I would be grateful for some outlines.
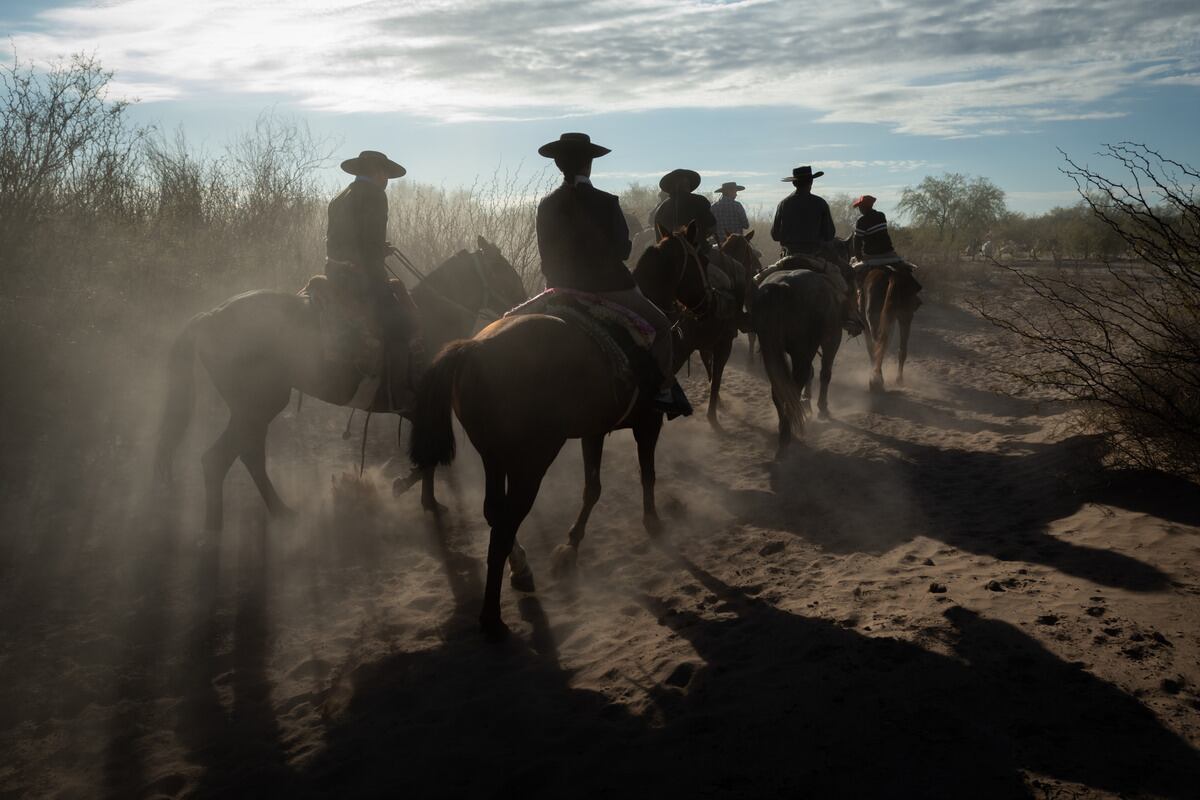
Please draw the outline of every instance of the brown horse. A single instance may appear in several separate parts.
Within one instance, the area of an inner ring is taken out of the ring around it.
[[[919,286],[908,270],[877,267],[869,270],[863,279],[860,295],[860,311],[866,323],[867,340],[873,363],[873,371],[869,381],[869,387],[872,392],[881,392],[885,389],[882,368],[888,345],[893,321],[899,326],[899,341],[897,385],[903,385],[903,374],[913,316],[920,302],[917,296]]]
[[[223,483],[235,459],[241,458],[273,516],[288,516],[293,513],[278,495],[266,472],[266,437],[269,424],[287,405],[293,388],[334,405],[346,405],[353,400],[361,378],[354,365],[328,362],[324,357],[319,319],[311,303],[300,295],[269,291],[251,291],[232,298],[216,308],[193,317],[173,344],[169,361],[169,389],[156,460],[156,469],[163,480],[170,480],[172,457],[186,430],[193,405],[195,360],[198,355],[230,410],[228,426],[201,458],[206,488],[206,528],[219,531],[223,522]],[[433,271],[412,293],[422,321],[428,347],[439,347],[450,339],[470,335],[482,310],[491,310],[498,316],[527,297],[520,277],[498,249],[479,236],[477,252],[461,251]],[[436,508],[431,473],[424,472],[423,502],[427,508]]]
[[[677,367],[682,365],[692,353],[698,351],[710,381],[710,393],[707,414],[708,421],[714,426],[719,427],[717,415],[720,404],[719,394],[724,370],[732,349],[732,344],[738,333],[738,312],[747,302],[747,296],[737,297],[735,292],[723,303],[716,303],[701,316],[689,314],[683,316],[679,325],[680,336],[676,340],[675,352]],[[736,268],[742,270],[741,286],[753,290],[752,276],[762,267],[750,242],[753,236],[753,230],[748,235],[730,234],[720,248],[722,253],[735,262]]]
[[[568,439],[581,438],[585,469],[583,505],[567,539],[554,556],[561,570],[571,569],[590,514],[600,495],[600,469],[605,435],[616,429],[631,428],[636,441],[643,489],[643,521],[651,533],[660,527],[654,497],[656,444],[663,421],[647,394],[616,380],[604,352],[588,334],[556,317],[533,314],[501,318],[470,340],[451,342],[437,358],[420,387],[410,454],[418,470],[453,460],[455,447],[451,415],[452,408],[483,461],[485,472],[484,515],[491,529],[481,627],[488,638],[499,638],[508,633],[499,613],[504,561],[511,560],[514,586],[532,589],[531,574],[522,549],[515,545],[517,531],[535,501],[544,474]],[[701,309],[712,300],[697,247],[695,223],[684,230],[665,237],[641,255],[633,275],[641,291],[660,308],[672,309],[678,301],[687,309]]]

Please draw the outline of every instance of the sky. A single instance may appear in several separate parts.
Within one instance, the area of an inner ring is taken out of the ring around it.
[[[138,99],[133,118],[169,130],[181,126],[195,145],[216,150],[265,111],[302,120],[342,158],[364,149],[382,150],[408,168],[410,180],[450,187],[469,186],[499,170],[531,175],[547,167],[536,148],[565,131],[583,131],[614,151],[594,166],[595,183],[616,192],[633,181],[649,184],[676,166],[696,169],[709,190],[730,179],[748,186],[742,198],[752,209],[769,209],[790,189],[778,180],[802,163],[827,173],[816,184],[817,193],[872,193],[888,211],[905,187],[948,171],[988,177],[1006,191],[1009,208],[1033,214],[1077,199],[1059,151],[1097,167],[1102,144],[1127,140],[1143,142],[1180,161],[1200,163],[1200,0],[1057,0],[990,0],[832,3],[801,0],[530,0],[190,0],[0,0],[0,34],[11,45],[4,57],[44,63],[77,52],[91,53],[115,73],[113,95]],[[328,167],[330,185],[341,174]]]

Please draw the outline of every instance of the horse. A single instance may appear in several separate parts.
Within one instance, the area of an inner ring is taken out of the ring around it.
[[[486,637],[495,641],[508,634],[500,613],[501,582],[506,559],[511,565],[513,587],[532,591],[532,575],[523,549],[515,543],[517,532],[533,504],[546,471],[568,439],[581,439],[585,473],[583,504],[564,544],[555,551],[554,566],[559,574],[572,570],[588,519],[601,491],[600,474],[604,437],[614,429],[631,428],[636,441],[643,493],[643,524],[652,535],[661,528],[655,504],[655,449],[664,418],[647,392],[614,380],[613,367],[591,335],[559,318],[543,314],[511,315],[491,324],[472,339],[449,343],[435,360],[419,388],[410,455],[416,469],[431,469],[455,458],[452,409],[482,459],[485,472],[484,515],[490,528],[486,583],[479,623]],[[665,237],[642,253],[633,275],[641,291],[660,308],[672,309],[678,301],[685,309],[700,310],[712,300],[698,248],[695,222]]]
[[[828,242],[820,256],[835,263],[841,268],[847,269],[853,252],[853,237],[849,236],[844,239],[836,237]],[[748,334],[747,362],[753,365],[756,343],[756,334],[752,329]],[[786,251],[781,248],[781,259],[787,257]]]
[[[710,393],[707,414],[708,423],[719,428],[717,415],[720,404],[719,394],[724,369],[731,353],[733,340],[738,336],[739,313],[745,301],[745,297],[737,297],[736,287],[723,307],[711,309],[704,316],[686,315],[680,320],[679,329],[680,334],[675,343],[675,355],[680,367],[692,353],[698,350],[710,381]],[[748,235],[730,234],[720,246],[721,252],[736,263],[736,268],[743,271],[743,287],[753,287],[751,276],[762,267],[750,242],[753,236],[752,230]]]
[[[170,482],[173,456],[187,428],[194,403],[195,360],[198,355],[231,413],[227,426],[201,458],[206,490],[206,529],[219,530],[223,523],[223,482],[235,459],[241,458],[273,517],[289,517],[295,514],[280,498],[266,472],[266,437],[269,424],[287,405],[293,389],[335,405],[349,405],[362,379],[354,364],[330,362],[324,358],[319,318],[309,300],[300,295],[273,291],[253,291],[234,296],[214,309],[194,316],[175,340],[169,354],[169,387],[155,462],[160,479]],[[500,315],[527,298],[521,278],[496,247],[479,236],[477,252],[461,251],[434,270],[412,292],[428,347],[436,347],[471,333],[481,311],[488,309]],[[427,509],[437,509],[431,472],[414,473],[424,480],[422,500]]]
[[[860,312],[865,322],[873,368],[869,383],[870,391],[878,393],[884,390],[882,367],[888,346],[893,320],[897,323],[900,337],[899,341],[897,385],[903,385],[903,374],[913,316],[920,302],[917,296],[919,285],[908,270],[883,267],[870,267],[863,278],[860,294]]]
[[[752,326],[758,337],[779,421],[776,459],[782,458],[791,444],[793,425],[802,433],[808,405],[801,392],[811,383],[814,359],[819,349],[821,356],[819,413],[822,418],[828,418],[827,394],[833,363],[841,343],[842,333],[843,301],[833,283],[821,273],[805,269],[775,272],[763,280],[755,296],[752,315]]]

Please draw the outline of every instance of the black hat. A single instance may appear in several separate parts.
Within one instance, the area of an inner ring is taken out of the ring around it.
[[[813,174],[811,166],[806,165],[797,167],[792,170],[792,176],[780,179],[784,182],[807,181],[820,177],[825,174],[822,170]]]
[[[539,155],[554,159],[565,156],[583,156],[587,158],[597,158],[612,152],[608,148],[592,143],[589,136],[585,133],[569,132],[561,134],[558,140],[547,143],[538,149]]]
[[[361,152],[358,157],[345,160],[341,164],[341,170],[356,176],[370,175],[381,171],[385,173],[389,179],[400,178],[406,174],[406,169],[380,152],[367,150]]]
[[[723,192],[729,189],[736,191],[744,191],[746,187],[731,181],[723,183],[718,189],[712,190],[715,192]]]
[[[693,192],[701,183],[701,176],[697,172],[687,169],[675,169],[660,178],[659,188],[670,194],[687,193]]]

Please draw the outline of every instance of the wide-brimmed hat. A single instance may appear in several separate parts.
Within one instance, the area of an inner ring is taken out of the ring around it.
[[[875,197],[868,194],[864,194],[856,199],[852,203],[852,208],[858,208],[860,205],[870,209],[877,200]]]
[[[713,190],[716,194],[731,189],[735,191],[743,191],[747,188],[735,182],[725,182],[717,189]]]
[[[813,172],[810,165],[793,168],[791,176],[782,178],[781,181],[788,182],[812,180],[825,174],[823,171]]]
[[[589,134],[574,132],[568,132],[560,135],[559,139],[545,144],[538,149],[539,155],[554,159],[565,156],[583,156],[587,158],[597,158],[608,154],[612,150],[591,142]]]
[[[365,150],[358,157],[345,160],[340,165],[342,170],[355,176],[372,175],[378,172],[384,172],[389,179],[400,178],[406,174],[406,168],[391,160],[381,152]]]
[[[687,169],[676,169],[669,172],[662,177],[659,184],[660,188],[669,194],[690,193],[701,185],[701,176],[697,172]]]

